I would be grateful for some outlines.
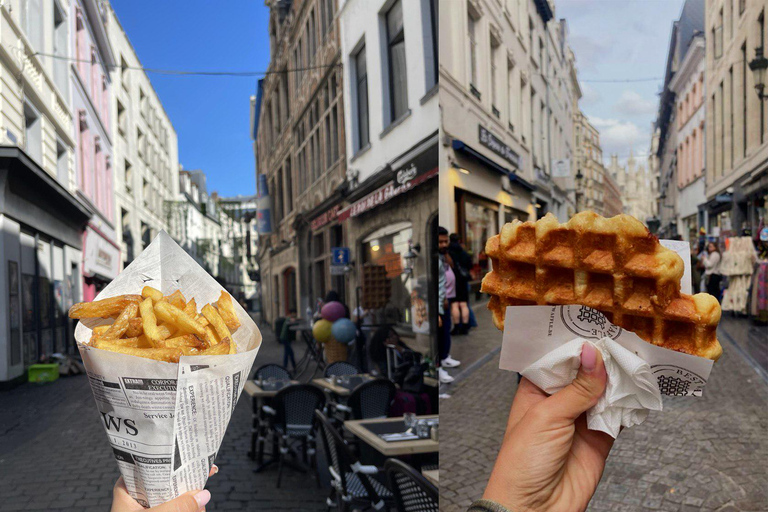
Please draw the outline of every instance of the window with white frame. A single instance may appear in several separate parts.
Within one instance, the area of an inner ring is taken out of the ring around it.
[[[355,72],[356,100],[357,117],[356,121],[357,133],[357,143],[356,148],[359,150],[370,143],[369,132],[368,89],[367,67],[366,58],[366,47],[364,44],[354,57]]]
[[[468,35],[469,51],[470,81],[470,87],[477,91],[478,78],[477,47],[476,34],[478,21],[477,21],[471,12],[468,15]]]
[[[25,135],[25,148],[27,155],[39,164],[42,164],[42,139],[41,120],[39,112],[29,103],[25,102],[24,107]]]
[[[390,8],[386,15],[386,27],[389,82],[390,123],[396,121],[408,111],[407,83],[407,77],[402,0],[397,0]]]

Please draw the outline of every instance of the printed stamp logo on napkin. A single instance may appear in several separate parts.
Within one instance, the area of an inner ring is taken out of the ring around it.
[[[586,306],[574,305],[568,306],[560,306],[560,313],[562,321],[566,328],[578,336],[589,339],[601,339],[605,337],[609,337],[615,340],[623,332],[621,328],[611,323],[602,312]]]
[[[651,365],[651,371],[657,379],[660,391],[663,395],[674,396],[702,396],[704,387],[706,380],[695,373],[682,367],[668,364]]]

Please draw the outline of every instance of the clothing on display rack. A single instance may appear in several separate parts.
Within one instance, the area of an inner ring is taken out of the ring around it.
[[[728,285],[723,294],[722,307],[723,311],[732,311],[747,314],[747,307],[751,283],[757,258],[753,243],[750,237],[733,237],[728,240],[726,245],[727,249],[724,253],[720,265],[720,270],[723,275],[728,277]]]
[[[751,314],[756,321],[763,323],[768,323],[768,259],[760,259],[755,266],[755,270],[751,285]]]

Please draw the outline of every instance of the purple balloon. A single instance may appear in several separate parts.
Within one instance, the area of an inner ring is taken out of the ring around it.
[[[333,322],[345,316],[345,310],[344,305],[337,301],[332,301],[324,305],[321,309],[321,315],[323,319]]]

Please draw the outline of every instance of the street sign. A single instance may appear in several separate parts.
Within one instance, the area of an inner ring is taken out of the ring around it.
[[[336,265],[332,265],[330,268],[330,275],[335,276],[341,275],[345,275],[345,271],[346,267],[344,266]]]
[[[331,266],[341,266],[348,265],[349,261],[349,256],[350,252],[348,247],[333,247],[332,250],[332,257]]]
[[[561,159],[559,160],[553,160],[552,165],[552,178],[565,178],[569,177],[571,173],[570,168],[570,159]]]

